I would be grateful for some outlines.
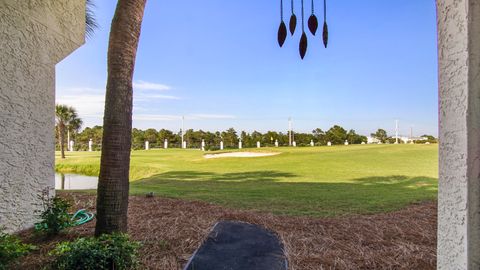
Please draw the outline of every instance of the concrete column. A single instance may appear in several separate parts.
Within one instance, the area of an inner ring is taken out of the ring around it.
[[[223,150],[224,148],[224,143],[222,140],[220,143],[220,150]]]
[[[168,141],[166,138],[164,141],[164,148],[167,149],[168,149]]]
[[[145,141],[145,150],[149,150],[149,141]]]
[[[91,139],[90,138],[88,146],[89,150],[89,152],[92,152],[93,151],[92,147],[93,149],[92,145],[93,147],[93,140]]]
[[[438,26],[439,84],[439,184],[438,207],[438,248],[437,265],[438,269],[480,269],[480,4],[478,0],[437,0]]]
[[[70,132],[68,124],[67,127],[67,143],[68,141],[67,149],[68,151],[72,151],[70,136]]]

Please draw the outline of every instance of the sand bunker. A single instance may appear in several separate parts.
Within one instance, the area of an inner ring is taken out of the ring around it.
[[[209,154],[203,156],[208,159],[215,158],[219,158],[238,157],[243,157],[241,158],[248,157],[260,157],[271,156],[281,154],[272,152],[268,153],[269,152],[229,152],[229,153]]]

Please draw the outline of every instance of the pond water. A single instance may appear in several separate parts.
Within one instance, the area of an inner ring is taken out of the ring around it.
[[[93,189],[97,189],[98,177],[96,177],[74,174],[69,174],[55,173],[55,189],[60,190],[80,190]]]

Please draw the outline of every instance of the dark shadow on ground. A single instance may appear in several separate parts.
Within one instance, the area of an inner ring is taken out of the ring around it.
[[[394,211],[416,202],[436,199],[437,193],[437,179],[429,177],[420,176],[416,177],[401,175],[395,175],[383,177],[369,177],[353,179],[342,182],[287,182],[298,175],[277,171],[253,171],[238,173],[228,173],[222,174],[207,172],[185,171],[171,171],[131,183],[131,190],[133,194],[144,194],[148,192],[153,192],[159,196],[206,201],[234,208],[249,209],[271,212],[277,214],[323,216],[331,216],[357,214],[368,214],[382,212]]]
[[[191,180],[200,181],[243,181],[241,182],[250,181],[257,181],[262,182],[267,181],[271,181],[271,182],[279,180],[282,178],[287,178],[298,177],[298,175],[292,173],[276,171],[256,171],[233,173],[227,173],[221,174],[210,172],[186,171],[172,171],[167,173],[158,174],[143,180],[137,181],[134,183],[145,183],[159,181],[193,181]]]

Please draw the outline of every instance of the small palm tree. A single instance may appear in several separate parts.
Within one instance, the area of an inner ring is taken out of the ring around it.
[[[69,123],[68,128],[67,130],[72,134],[76,134],[80,129],[83,123],[82,119],[78,118],[74,118],[76,119],[71,119],[73,120]]]
[[[77,130],[82,126],[82,121],[79,117],[75,109],[71,107],[65,105],[57,104],[55,113],[56,117],[56,127],[58,134],[59,141],[61,153],[61,158],[64,159],[65,157],[65,133],[67,130],[67,128],[73,130]]]

